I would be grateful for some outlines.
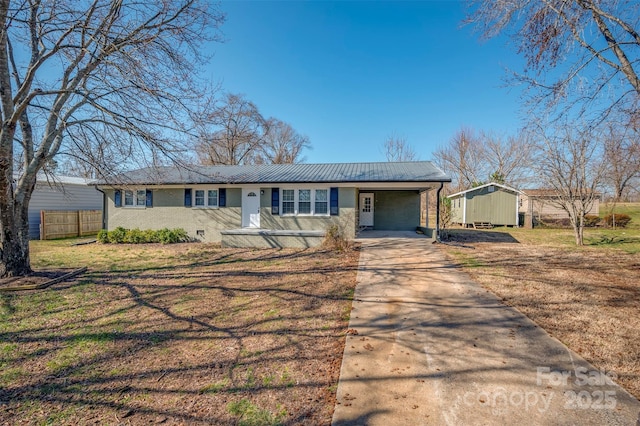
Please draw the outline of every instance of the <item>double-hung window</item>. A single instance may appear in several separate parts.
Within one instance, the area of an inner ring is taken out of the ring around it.
[[[298,192],[298,214],[311,214],[311,189],[300,189]]]
[[[153,207],[153,190],[149,189],[115,189],[113,201],[115,207],[137,208],[141,208],[141,209]]]
[[[146,203],[146,189],[140,189],[138,190],[124,190],[124,207],[145,207]]]
[[[219,206],[219,197],[217,189],[194,189],[193,207],[212,208]]]
[[[295,190],[291,189],[282,189],[282,208],[281,210],[283,215],[291,214],[290,215],[296,214],[295,203]]]
[[[315,207],[314,214],[319,215],[324,215],[328,214],[328,189],[315,189]]]
[[[320,215],[318,216],[328,215],[328,189],[319,189],[303,188],[301,189],[282,189],[281,214],[284,215]]]

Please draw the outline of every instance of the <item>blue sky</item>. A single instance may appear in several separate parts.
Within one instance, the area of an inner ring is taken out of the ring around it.
[[[224,91],[243,94],[256,104],[265,117],[272,116],[290,123],[298,132],[309,136],[313,149],[305,153],[307,163],[327,162],[386,161],[380,147],[389,134],[404,136],[424,160],[431,160],[434,149],[447,142],[463,126],[505,134],[515,133],[520,125],[518,89],[504,86],[505,67],[516,68],[522,62],[502,38],[481,42],[469,27],[461,27],[465,3],[455,1],[377,2],[223,1],[221,7],[228,17],[222,28],[226,42],[210,45],[213,55],[207,77],[220,84]]]

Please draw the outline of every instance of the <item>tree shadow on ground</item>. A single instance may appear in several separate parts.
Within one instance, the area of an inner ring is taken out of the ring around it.
[[[492,231],[471,229],[450,229],[445,231],[447,238],[442,240],[446,242],[457,243],[518,243],[520,242],[507,232]]]
[[[0,326],[0,423],[14,423],[22,420],[72,424],[77,421],[103,423],[233,424],[238,420],[228,407],[232,403],[248,399],[254,412],[275,417],[285,408],[288,414],[283,424],[316,424],[329,422],[336,394],[330,390],[337,381],[349,308],[354,285],[357,258],[348,262],[328,253],[306,251],[294,252],[266,250],[213,253],[192,259],[180,257],[173,265],[104,272],[92,271],[81,279],[57,284],[46,291],[0,296],[0,318],[8,322]]]

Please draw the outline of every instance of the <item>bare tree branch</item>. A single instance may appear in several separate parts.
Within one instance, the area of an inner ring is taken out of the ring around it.
[[[27,0],[16,2],[5,0],[0,3],[0,110],[3,125],[0,134],[0,242],[0,275],[15,275],[29,272],[28,230],[28,204],[39,172],[56,163],[55,157],[60,155],[88,162],[88,168],[103,176],[141,164],[159,162],[158,154],[176,160],[184,154],[192,125],[189,121],[208,88],[199,80],[197,70],[207,59],[202,53],[202,42],[218,40],[218,29],[225,18],[215,6],[203,0],[183,0],[156,2],[141,2],[134,0]]]
[[[312,148],[308,137],[297,133],[290,124],[279,120],[272,117],[266,121],[266,132],[263,144],[260,146],[256,161],[261,163],[274,164],[289,164],[298,163],[304,161],[303,150]]]
[[[636,30],[640,24],[640,4],[634,0],[613,0],[604,2],[592,0],[543,0],[539,1],[519,0],[471,0],[467,22],[473,24],[484,37],[489,38],[501,33],[506,33],[526,60],[526,68],[515,72],[515,81],[519,84],[523,83],[528,90],[525,94],[526,104],[534,111],[542,107],[544,114],[551,114],[560,121],[567,117],[591,124],[601,123],[613,110],[625,111],[630,115],[637,114],[637,106],[640,95],[640,80],[638,74],[640,63],[640,36]]]
[[[591,209],[596,198],[600,196],[598,189],[602,182],[606,168],[606,164],[602,159],[602,135],[588,131],[577,131],[574,126],[565,125],[561,128],[543,130],[539,128],[538,154],[534,163],[538,175],[545,187],[552,190],[554,195],[550,203],[564,210],[567,214],[574,230],[576,245],[584,245],[584,217]]]
[[[461,128],[452,138],[447,145],[440,147],[433,153],[436,164],[452,177],[452,186],[455,192],[475,186],[483,182],[484,178],[489,174],[486,164],[482,161],[483,151],[481,140],[474,130],[467,128]]]
[[[410,145],[405,137],[392,134],[384,141],[382,149],[387,161],[394,162],[417,161],[419,157],[414,148]]]

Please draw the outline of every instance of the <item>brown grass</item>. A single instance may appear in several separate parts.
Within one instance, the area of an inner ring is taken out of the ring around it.
[[[580,248],[548,239],[544,242],[527,236],[527,232],[533,235],[537,230],[500,231],[488,233],[468,230],[454,232],[454,239],[464,240],[464,245],[441,245],[442,249],[463,266],[480,283],[503,299],[506,304],[514,306],[596,367],[617,374],[619,383],[640,399],[640,257],[625,251],[596,245]],[[503,239],[497,238],[502,233]],[[555,234],[563,233],[555,230]]]
[[[42,292],[0,294],[0,424],[113,424],[117,423],[208,424],[228,424],[257,421],[261,424],[327,424],[331,418],[357,266],[357,252],[352,251],[339,255],[323,250],[274,250],[228,249],[202,244],[123,246],[90,245],[73,247],[61,242],[36,242],[33,251],[35,266],[77,267],[87,263],[91,271],[75,281],[57,284]]]

